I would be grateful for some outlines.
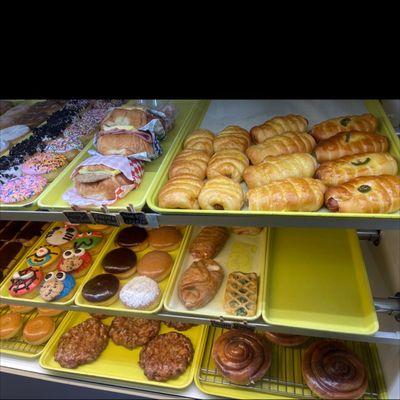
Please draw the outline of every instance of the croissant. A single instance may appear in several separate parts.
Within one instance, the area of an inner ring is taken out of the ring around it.
[[[300,153],[311,153],[316,144],[314,138],[310,135],[306,133],[302,133],[288,132],[271,138],[266,140],[262,143],[250,146],[247,150],[246,153],[253,165],[257,165],[266,160],[267,157],[273,156],[277,156],[285,154]]]
[[[255,126],[251,128],[250,132],[253,142],[257,143],[261,143],[273,136],[279,135],[283,133],[290,132],[307,132],[308,120],[302,116],[290,114],[285,116],[278,116],[266,121],[263,124]]]
[[[244,203],[244,193],[240,184],[224,176],[220,176],[209,180],[205,183],[199,195],[198,200],[201,209],[214,210],[240,210]]]
[[[363,176],[392,175],[397,175],[398,167],[396,160],[388,153],[365,153],[361,154],[348,156],[332,161],[325,162],[320,165],[316,172],[315,177],[322,180],[327,186],[336,186],[358,177]]]
[[[164,208],[189,209],[199,209],[198,196],[203,185],[203,181],[191,175],[183,175],[171,179],[163,186],[158,196],[158,201],[159,207]]]
[[[225,128],[215,137],[214,142],[214,153],[222,150],[235,149],[243,152],[247,149],[251,142],[249,133],[244,129],[239,126],[231,125]]]
[[[341,132],[353,131],[357,131],[368,132],[372,133],[376,132],[377,126],[377,120],[375,116],[371,114],[362,114],[364,115],[343,116],[327,120],[315,125],[312,129],[311,133],[317,141],[325,140]]]
[[[186,149],[181,152],[176,156],[171,165],[168,174],[170,178],[176,177],[182,175],[192,175],[197,178],[202,180],[206,177],[207,166],[209,159],[209,155],[205,152],[196,150]]]
[[[204,306],[213,299],[221,285],[224,276],[224,272],[222,268],[215,260],[209,259],[202,259],[193,262],[191,265],[182,275],[178,283],[178,297],[186,308],[190,310],[197,309]]]
[[[236,182],[240,183],[242,180],[243,171],[249,166],[249,160],[245,154],[238,150],[223,150],[215,153],[211,158],[208,165],[207,170],[207,178],[210,179],[220,176],[225,176],[231,179]]]
[[[318,144],[315,149],[315,153],[318,161],[321,162],[334,160],[345,156],[371,152],[375,153],[386,152],[388,149],[388,141],[386,137],[378,134],[365,132],[358,132],[352,131],[350,132],[340,133],[326,140],[319,143]]]
[[[255,166],[250,166],[245,169],[243,174],[243,178],[249,189],[265,185],[277,180],[280,180],[292,177],[313,177],[317,167],[317,163],[313,156],[307,153],[295,153],[285,155],[268,157],[267,160]]]
[[[211,131],[204,129],[198,129],[194,131],[189,135],[188,135],[184,142],[183,147],[185,149],[198,150],[206,152],[210,157],[214,152],[213,148],[213,144],[215,136]]]
[[[229,237],[229,233],[227,228],[223,227],[204,227],[195,238],[191,244],[189,248],[189,253],[195,258],[214,258],[218,254],[225,244]]]
[[[325,204],[330,211],[348,213],[391,213],[400,210],[400,176],[382,175],[380,176],[373,176],[359,177],[341,185],[329,188],[325,194]]]
[[[324,200],[324,193],[326,189],[325,185],[321,181],[311,178],[290,178],[273,182],[267,185],[248,190],[247,194],[249,205],[249,209],[255,211],[317,211],[322,207]]]

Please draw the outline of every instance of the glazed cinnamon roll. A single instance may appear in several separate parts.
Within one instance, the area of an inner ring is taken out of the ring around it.
[[[367,375],[364,365],[357,355],[350,350],[345,344],[335,340],[321,340],[313,343],[306,351],[302,363],[302,371],[304,380],[311,390],[318,396],[324,399],[357,399],[363,396],[368,386]]]
[[[212,356],[216,366],[221,375],[230,380],[231,382],[242,385],[247,385],[255,382],[263,378],[271,365],[271,352],[268,343],[263,336],[254,333],[249,331],[233,329],[224,333],[218,338],[214,344],[212,352]]]
[[[268,340],[277,345],[280,345],[286,347],[292,347],[299,346],[303,344],[308,341],[309,337],[305,336],[279,333],[269,332],[264,332],[264,334],[267,338]]]

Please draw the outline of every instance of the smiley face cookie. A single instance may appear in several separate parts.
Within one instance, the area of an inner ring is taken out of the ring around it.
[[[104,239],[104,235],[100,232],[95,232],[87,231],[89,232],[84,232],[77,235],[74,241],[73,246],[74,249],[82,248],[91,254],[92,256],[97,254],[100,250]]]
[[[40,268],[44,274],[55,269],[56,268],[61,255],[61,249],[58,247],[50,245],[44,245],[34,249],[32,253],[27,256],[26,261],[29,267],[33,267]]]
[[[53,301],[66,300],[73,296],[74,291],[73,290],[76,284],[75,280],[73,276],[62,271],[58,271],[54,272],[50,272],[44,276],[44,282],[40,288],[39,292],[42,299],[46,301]]]
[[[82,248],[77,248],[64,251],[60,262],[58,266],[58,270],[72,275],[77,278],[86,274],[91,264],[92,258],[89,252],[88,252]]]
[[[51,245],[60,247],[65,250],[73,247],[73,241],[78,234],[78,230],[74,227],[69,225],[62,227],[58,226],[54,227],[47,233],[46,238],[46,242]]]
[[[43,279],[43,274],[41,270],[37,268],[30,267],[25,269],[15,272],[11,279],[11,284],[8,289],[11,296],[15,297],[19,297],[23,296],[29,298],[34,298],[38,294],[39,286]]]

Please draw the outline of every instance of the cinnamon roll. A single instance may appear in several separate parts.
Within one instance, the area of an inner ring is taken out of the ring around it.
[[[309,340],[309,337],[305,336],[279,333],[269,332],[264,332],[264,334],[267,338],[268,340],[277,345],[280,345],[286,347],[292,347],[299,346],[305,343]]]

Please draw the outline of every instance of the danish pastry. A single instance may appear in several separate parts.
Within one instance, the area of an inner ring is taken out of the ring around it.
[[[320,165],[316,172],[316,178],[320,179],[328,186],[336,186],[358,177],[362,176],[397,175],[398,167],[396,160],[388,153],[363,153],[365,154],[353,155],[344,157],[337,160],[325,162]]]
[[[382,176],[373,176],[359,177],[341,185],[334,187],[328,188],[325,194],[325,204],[330,211],[348,213],[352,212],[357,213],[391,213],[400,210],[400,176],[380,175]]]
[[[202,188],[198,197],[198,202],[201,209],[212,210],[240,210],[244,203],[244,193],[240,184],[224,176],[220,176],[207,181]]]
[[[206,177],[207,165],[209,160],[209,156],[206,152],[195,150],[187,149],[184,150],[176,156],[171,165],[168,174],[170,179],[178,176],[185,175],[192,175],[202,180]]]
[[[245,154],[238,150],[223,150],[215,153],[211,158],[207,168],[207,178],[210,179],[220,176],[225,176],[231,179],[236,182],[240,183],[242,180],[243,171],[249,166],[249,160]]]
[[[255,126],[251,128],[250,132],[253,142],[258,144],[263,142],[271,137],[284,133],[289,132],[307,132],[308,120],[302,116],[298,115],[290,114],[285,116],[278,116],[268,120],[263,123],[263,124]]]
[[[221,250],[225,244],[229,237],[229,233],[226,227],[215,227],[211,226],[202,228],[198,235],[194,239],[189,248],[189,253],[196,259],[200,258],[204,258],[208,259],[213,258],[218,255]]]
[[[201,189],[203,186],[203,181],[191,175],[183,175],[170,179],[163,187],[158,196],[158,203],[161,208],[195,209],[199,209],[198,197]]]
[[[340,133],[326,140],[321,142],[316,146],[315,151],[316,157],[319,162],[330,161],[350,155],[372,152],[375,153],[386,152],[388,149],[388,142],[387,138],[381,135],[373,133],[349,131],[350,132]]]
[[[317,211],[322,207],[324,200],[325,185],[319,180],[308,178],[290,178],[273,182],[267,185],[251,189],[247,193],[249,204],[249,209],[253,211]]]
[[[210,156],[214,153],[213,144],[215,136],[212,132],[206,129],[198,129],[194,131],[189,135],[188,135],[184,142],[183,147],[184,149],[197,150],[206,152]]]
[[[250,146],[247,150],[246,153],[253,165],[257,165],[264,161],[266,161],[267,157],[296,153],[311,153],[316,144],[314,138],[310,135],[306,133],[289,132],[270,138],[259,144]]]
[[[247,149],[251,142],[250,136],[248,132],[244,129],[239,126],[234,125],[230,125],[225,128],[215,137],[214,142],[214,153],[222,150],[235,149],[243,152]]]
[[[243,177],[249,189],[265,185],[277,180],[295,177],[313,177],[317,167],[317,163],[313,156],[307,153],[294,153],[278,156],[272,156],[267,158],[267,160],[255,166],[249,166],[244,170]]]
[[[312,128],[311,133],[317,141],[325,140],[341,132],[354,131],[370,132],[372,133],[376,131],[378,122],[375,116],[371,114],[362,114],[364,115],[343,116],[330,119],[317,124]]]

